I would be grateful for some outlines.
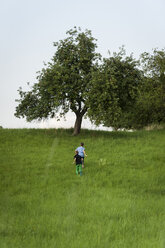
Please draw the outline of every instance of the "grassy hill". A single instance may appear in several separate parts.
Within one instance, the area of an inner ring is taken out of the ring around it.
[[[121,248],[165,248],[165,130],[149,131],[140,131],[131,133],[123,132],[110,132],[82,130],[81,134],[77,137],[71,136],[72,130],[52,129],[43,130],[37,129],[24,129],[20,130],[0,129],[0,248],[48,248]],[[76,175],[73,162],[74,150],[83,141],[88,155],[85,161],[85,166],[82,177]]]

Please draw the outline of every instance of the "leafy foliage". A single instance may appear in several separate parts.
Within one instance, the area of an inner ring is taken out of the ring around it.
[[[130,123],[129,122],[128,114],[129,114],[136,99],[138,94],[138,89],[141,82],[142,76],[142,72],[137,68],[138,62],[133,59],[132,55],[126,57],[125,49],[122,47],[118,53],[114,53],[113,56],[109,57],[108,59],[104,59],[102,66],[101,65],[100,70],[95,72],[93,78],[93,83],[92,88],[90,92],[90,102],[89,115],[92,121],[96,124],[102,124],[106,126],[110,126],[116,129],[123,127],[128,127]]]
[[[165,51],[164,49],[160,50],[154,49],[153,54],[145,53],[144,52],[141,56],[141,65],[142,65],[145,76],[142,86],[140,89],[140,93],[135,106],[134,107],[134,112],[132,116],[133,120],[133,125],[135,128],[139,128],[152,124],[160,124],[165,122]]]
[[[16,117],[26,117],[27,121],[30,121],[36,119],[41,120],[42,118],[55,117],[59,118],[63,116],[71,109],[75,113],[78,120],[75,132],[76,135],[80,130],[82,118],[87,111],[86,101],[88,98],[88,94],[92,71],[94,67],[97,67],[97,62],[101,55],[95,52],[96,47],[95,40],[91,35],[91,31],[87,30],[83,32],[75,27],[67,32],[68,37],[65,39],[54,43],[56,50],[51,62],[46,66],[48,67],[42,69],[37,78],[38,82],[33,86],[31,91],[27,92],[23,92],[21,88],[19,90],[20,97],[19,104],[16,109]]]
[[[121,47],[118,53],[114,53],[107,58],[101,59],[101,55],[95,51],[97,47],[95,38],[93,38],[90,30],[85,30],[83,33],[80,28],[75,28],[66,32],[67,38],[54,43],[56,51],[51,61],[38,73],[37,80],[38,82],[34,84],[30,90],[25,92],[19,87],[20,100],[19,98],[15,114],[16,117],[25,117],[27,121],[46,119],[50,117],[59,119],[63,116],[70,110],[74,112],[76,116],[74,131],[75,135],[79,133],[81,128],[82,119],[84,115],[88,116],[92,122],[97,125],[101,124],[115,129],[124,128],[141,128],[149,124],[165,123],[165,49],[159,50],[157,49],[153,50],[153,54],[145,53],[142,54],[139,61],[135,60],[132,55],[127,56],[124,47]]]

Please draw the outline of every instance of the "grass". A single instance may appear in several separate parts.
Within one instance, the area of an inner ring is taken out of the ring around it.
[[[1,129],[0,135],[0,248],[7,248],[47,248],[89,248],[165,248],[165,242],[165,130],[141,131],[131,133],[123,132],[110,132],[82,130],[81,134],[76,137],[71,136],[72,130],[54,129],[43,130],[35,129],[24,129],[20,130]],[[88,156],[85,161],[85,166],[82,177],[75,175],[75,167],[72,163],[75,149],[83,140]]]

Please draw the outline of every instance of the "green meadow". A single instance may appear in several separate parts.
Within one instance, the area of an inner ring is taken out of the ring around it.
[[[82,130],[81,134],[75,137],[71,135],[73,130],[53,129],[0,129],[0,248],[109,248],[165,248],[165,129],[149,131],[123,132],[111,132]],[[73,162],[74,150],[79,146],[80,142],[84,142],[88,157],[85,158],[85,166],[82,177],[76,175]]]

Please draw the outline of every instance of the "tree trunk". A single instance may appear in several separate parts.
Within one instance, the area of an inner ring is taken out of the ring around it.
[[[79,113],[80,114],[76,114],[76,121],[75,122],[73,135],[78,135],[79,134],[81,129],[82,119],[83,116]]]

